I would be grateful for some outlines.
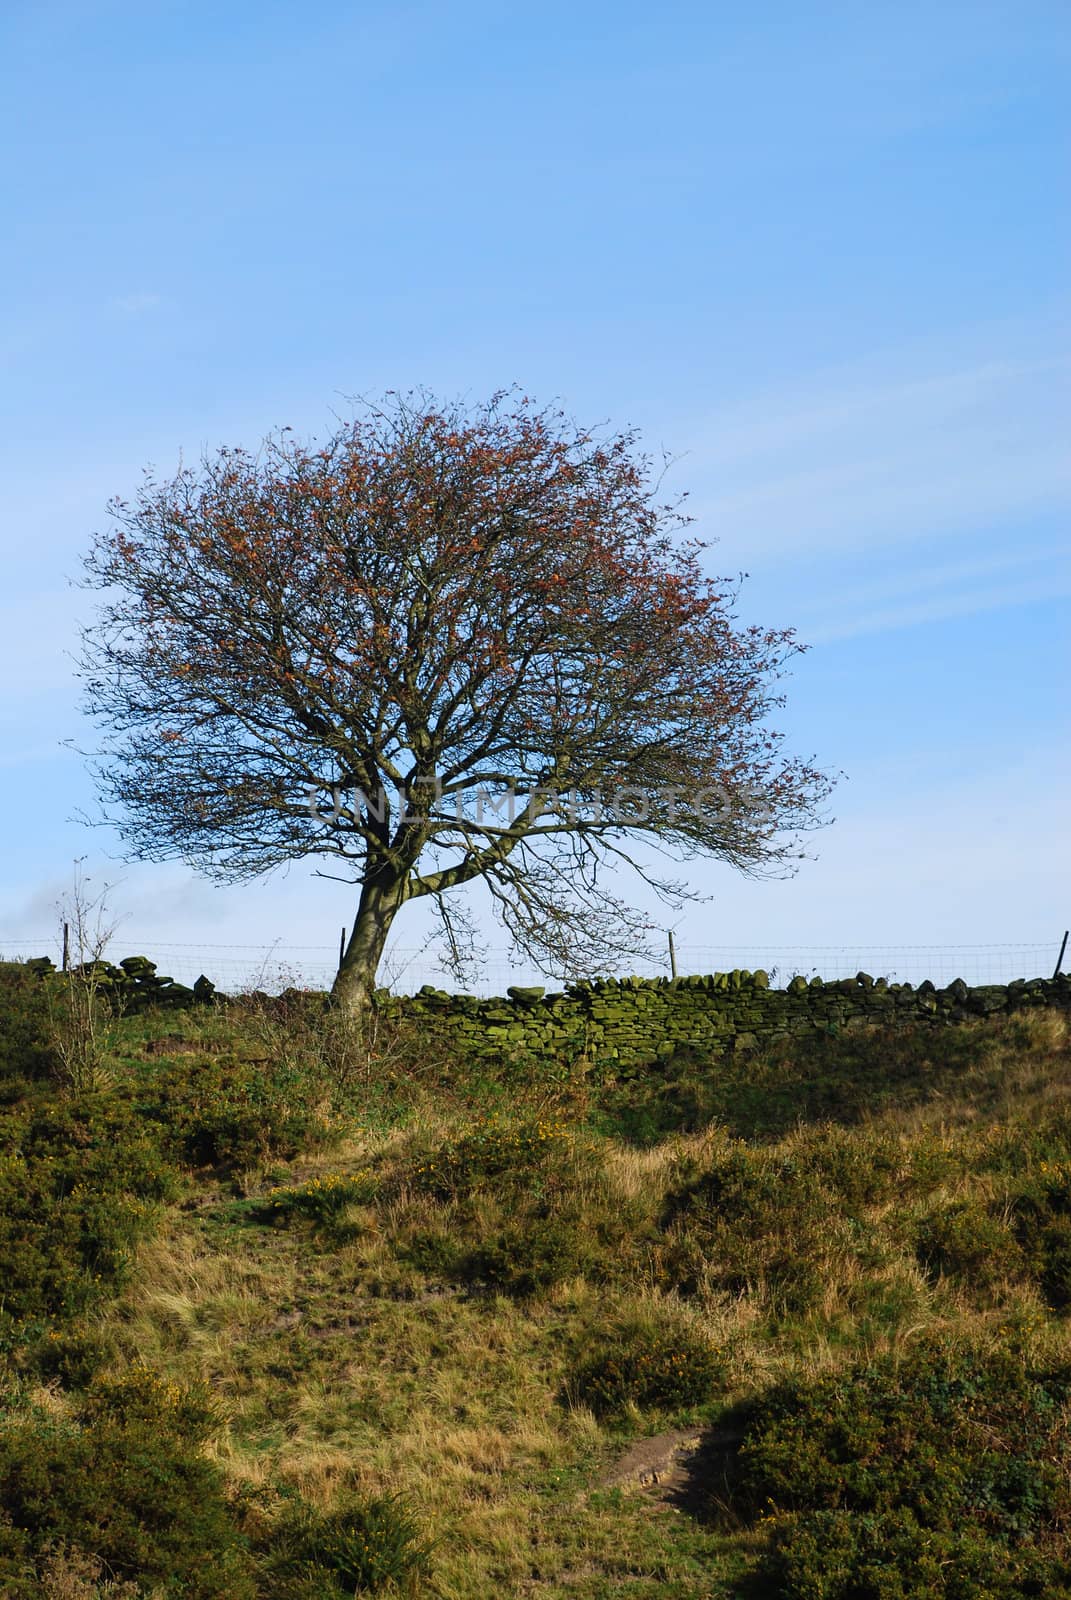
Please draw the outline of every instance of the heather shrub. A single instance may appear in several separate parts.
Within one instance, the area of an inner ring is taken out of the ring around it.
[[[1022,1154],[1024,1172],[1045,1173],[1048,1183],[1060,1183],[1062,1174],[1061,1169],[1071,1158],[1071,1105],[1064,1099],[1044,1110],[1029,1126],[1015,1130],[1018,1144]],[[1069,1044],[1071,1044],[1071,1030],[1069,1030]]]

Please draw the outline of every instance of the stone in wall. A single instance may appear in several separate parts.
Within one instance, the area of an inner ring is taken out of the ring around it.
[[[538,987],[511,987],[506,997],[482,1000],[472,996],[454,996],[428,985],[411,999],[377,992],[377,1004],[390,1013],[416,1016],[448,1037],[463,1039],[468,1054],[491,1056],[504,1052],[541,1058],[583,1055],[622,1067],[640,1067],[663,1060],[688,1045],[714,1055],[759,1048],[776,1040],[876,1026],[950,1026],[981,1016],[1039,1006],[1071,1009],[1071,976],[971,987],[959,979],[939,989],[933,983],[897,984],[859,972],[855,978],[829,981],[796,977],[783,989],[771,989],[766,972],[736,972],[657,979],[597,979],[548,994]]]

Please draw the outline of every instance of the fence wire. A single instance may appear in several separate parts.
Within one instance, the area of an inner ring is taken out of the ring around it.
[[[678,974],[705,974],[739,968],[767,970],[773,986],[784,986],[796,974],[832,979],[851,977],[861,971],[890,981],[919,983],[927,978],[941,987],[959,977],[969,984],[1006,983],[1016,978],[1051,977],[1059,950],[1058,939],[1032,942],[953,945],[722,945],[678,944],[676,952]],[[163,943],[125,939],[108,950],[112,960],[128,954],[145,955],[174,980],[191,985],[203,971],[223,992],[329,987],[337,971],[338,945]],[[568,977],[548,978],[502,949],[490,949],[477,978],[462,986],[447,976],[431,950],[397,945],[388,948],[379,980],[398,993],[413,993],[424,984],[488,995],[502,994],[512,984],[544,984],[548,989],[564,985]],[[57,937],[26,938],[0,936],[0,953],[9,960],[47,955],[59,964],[61,949]],[[630,975],[652,977],[669,975],[668,950],[665,960],[635,963]],[[570,977],[607,975],[593,972]]]

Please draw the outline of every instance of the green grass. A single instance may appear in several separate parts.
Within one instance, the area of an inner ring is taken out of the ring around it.
[[[1052,1012],[891,1039],[862,1035],[718,1066],[687,1055],[619,1081],[580,1062],[480,1064],[437,1059],[403,1032],[360,1039],[307,1008],[146,1013],[117,1023],[94,1095],[78,1098],[53,1077],[25,994],[0,1019],[0,1161],[35,1169],[16,1257],[22,1300],[9,1309],[0,1356],[7,1469],[55,1487],[0,1523],[0,1592],[62,1596],[206,1594],[259,1597],[408,1592],[456,1600],[508,1595],[589,1600],[608,1595],[846,1599],[1065,1593],[1069,1556],[1063,1483],[1071,1446],[1064,1373],[1071,1367],[1071,1115],[1067,1022]],[[611,1488],[614,1466],[633,1442],[674,1428],[727,1440],[717,1457],[698,1456],[686,1502],[634,1481]],[[145,1470],[160,1474],[159,1501],[138,1498]],[[110,1526],[140,1529],[115,1549]]]

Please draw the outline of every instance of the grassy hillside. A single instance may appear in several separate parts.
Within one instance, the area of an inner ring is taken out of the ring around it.
[[[102,1020],[98,1052],[73,1087],[55,1040],[73,1026],[59,990],[11,967],[0,971],[0,1502],[0,1595],[314,1597],[397,1590],[440,1597],[775,1597],[823,1600],[1071,1594],[1071,1344],[1071,1117],[1068,1020],[1053,1012],[892,1039],[855,1035],[722,1066],[684,1055],[640,1076],[615,1081],[580,1060],[544,1066],[431,1059],[421,1037],[383,1030],[358,1039],[304,1005],[189,1010]]]

